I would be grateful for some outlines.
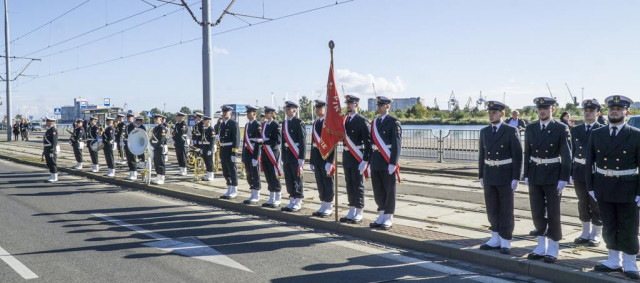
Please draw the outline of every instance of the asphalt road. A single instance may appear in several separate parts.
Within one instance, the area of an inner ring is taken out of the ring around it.
[[[60,175],[60,182],[53,184],[43,183],[48,175],[45,170],[0,160],[0,260],[0,282],[40,281],[45,282],[305,282],[358,282],[415,281],[430,280],[439,282],[466,281],[497,282],[522,278],[496,270],[430,255],[396,249],[311,229],[163,197],[66,175]]]

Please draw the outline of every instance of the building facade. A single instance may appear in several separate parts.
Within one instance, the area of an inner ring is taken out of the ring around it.
[[[393,100],[390,107],[390,111],[401,110],[405,110],[409,108],[410,108],[417,103],[422,103],[422,99],[419,97],[411,97],[409,98],[392,98]],[[369,98],[368,101],[368,111],[376,111],[377,109],[377,100],[373,98]]]

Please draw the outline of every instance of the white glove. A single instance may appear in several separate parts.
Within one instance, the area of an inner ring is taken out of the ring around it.
[[[331,172],[331,168],[332,170],[333,163],[331,163],[327,162],[325,165],[325,170],[328,176]]]
[[[570,175],[569,184],[573,184],[574,183],[572,175],[571,177]]]
[[[207,155],[210,156],[212,155],[212,151],[207,151]]]
[[[636,202],[638,207],[640,207],[640,196],[636,196],[635,201]]]
[[[216,141],[220,140],[220,135],[216,135],[215,138]]]
[[[122,141],[118,143],[120,144],[119,145],[122,147],[126,144]]]
[[[259,143],[263,143],[263,139],[261,138],[259,138],[255,140],[257,141],[255,142]]]
[[[304,159],[300,159],[298,160],[299,168],[298,166],[299,174],[302,175],[303,173]]]
[[[514,192],[516,191],[519,181],[520,180],[514,180],[516,179],[512,180],[511,187]]]
[[[257,167],[258,165],[258,160],[254,159],[252,159],[252,165],[253,167]]]
[[[590,191],[588,192],[589,194],[594,200],[595,201],[597,202],[597,199],[596,199],[594,191]]]
[[[528,178],[525,178],[525,183],[528,187],[529,183]]]
[[[54,156],[53,152],[52,154],[51,152],[49,155],[50,158],[53,158]]]
[[[558,195],[561,195],[563,189],[566,187],[567,183],[566,181],[561,181],[563,180],[559,181],[557,187],[558,191]]]
[[[97,140],[98,142],[102,142],[103,141],[102,138],[98,138]]]
[[[480,178],[479,181],[482,188],[484,188],[483,178]]]
[[[358,169],[360,173],[360,175],[363,175],[364,173],[364,171],[368,163],[369,162],[363,161],[361,161],[358,167]]]
[[[396,165],[390,164],[388,166],[388,172],[390,175],[394,174],[396,169]]]
[[[312,164],[310,164],[310,167],[311,171],[315,171],[315,166]]]
[[[299,159],[298,162],[299,166],[302,167],[303,167],[304,163],[305,160],[303,159]]]

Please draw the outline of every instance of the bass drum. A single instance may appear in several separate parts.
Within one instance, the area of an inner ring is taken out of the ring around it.
[[[104,145],[104,143],[100,141],[96,140],[93,140],[90,145],[90,149],[95,152],[98,152],[103,149]]]
[[[149,146],[149,139],[146,131],[140,128],[138,128],[129,133],[127,143],[130,152],[134,155],[141,155],[145,153],[145,151]]]

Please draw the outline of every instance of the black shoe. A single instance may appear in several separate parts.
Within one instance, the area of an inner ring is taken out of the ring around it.
[[[327,214],[323,213],[320,213],[319,217],[323,218],[327,218],[332,216],[334,214],[332,213]]]
[[[281,206],[281,204],[271,204],[266,207],[273,208],[277,208]]]
[[[263,202],[262,207],[269,207],[273,204],[264,203]]]
[[[382,224],[379,224],[375,222],[371,222],[373,223],[370,223],[369,227],[372,228],[378,228],[382,226]]]
[[[487,244],[484,244],[480,246],[480,249],[483,250],[491,250],[500,249],[500,246],[491,246]]]
[[[539,255],[535,253],[532,252],[527,255],[527,259],[532,260],[537,260],[542,259],[546,256],[542,255]]]
[[[298,212],[302,209],[298,208],[292,208],[288,211],[293,212]]]
[[[313,212],[312,215],[312,216],[317,217],[323,217],[321,212],[315,211],[317,212]]]
[[[555,263],[557,260],[557,258],[553,256],[547,255],[545,256],[544,257],[544,262],[547,263]]]
[[[338,220],[343,223],[347,223],[351,221],[352,221],[352,219],[345,217],[343,217]]]
[[[594,271],[610,273],[608,272],[621,272],[624,270],[621,268],[614,269],[607,266],[603,264],[599,264],[594,267]]]
[[[347,223],[352,224],[360,224],[362,221],[362,219],[358,220],[354,219],[349,219],[347,222]]]
[[[537,235],[537,231],[535,228],[533,231],[532,229],[529,233],[530,236],[536,236]]]
[[[510,254],[510,248],[500,248],[500,253],[503,254],[507,255]]]
[[[636,271],[625,271],[624,274],[627,277],[635,280],[640,279],[640,276],[638,272]]]
[[[250,205],[257,205],[258,202],[254,202],[250,200],[245,200],[244,199],[243,204]]]
[[[292,211],[291,208],[287,207],[283,207],[282,206],[281,211],[290,212]]]
[[[393,225],[387,225],[381,224],[383,225],[380,225],[379,229],[381,230],[385,230],[386,231],[391,229]]]
[[[227,199],[227,200],[231,198],[228,196],[223,195],[218,198],[223,199]]]
[[[591,247],[596,247],[600,246],[601,242],[600,240],[589,240],[588,246]]]
[[[578,237],[574,241],[575,244],[585,244],[589,243],[589,239],[586,239]]]

